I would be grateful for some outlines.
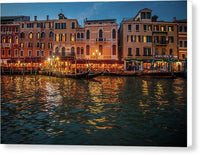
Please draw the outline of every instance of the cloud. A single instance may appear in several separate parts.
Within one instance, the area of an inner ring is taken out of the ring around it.
[[[78,15],[78,20],[82,23],[85,18],[88,18],[92,16],[97,13],[97,12],[103,4],[104,3],[94,3],[90,9],[89,7],[86,11],[85,9],[84,12],[80,13],[79,17]]]

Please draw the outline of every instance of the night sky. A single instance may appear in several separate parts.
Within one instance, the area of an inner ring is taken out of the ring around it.
[[[123,18],[130,18],[135,17],[138,11],[144,8],[148,8],[152,10],[152,15],[157,15],[159,16],[158,20],[172,21],[174,16],[178,19],[187,19],[187,1],[148,1],[150,2],[144,1],[135,1],[131,2],[80,2],[74,3],[70,2],[62,3],[1,3],[1,16],[16,16],[21,15],[30,16],[32,21],[34,18],[34,16],[37,16],[38,20],[45,20],[48,14],[50,19],[58,19],[58,15],[62,8],[62,13],[68,18],[74,18],[79,20],[79,24],[83,25],[84,18],[93,19],[113,19],[111,18],[117,19],[117,23],[121,22]]]

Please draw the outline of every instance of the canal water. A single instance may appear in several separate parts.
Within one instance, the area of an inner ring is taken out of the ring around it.
[[[187,81],[181,78],[171,79],[162,79],[131,77],[113,77],[101,76],[91,80],[85,80],[67,79],[37,75],[37,76],[32,75],[22,76],[1,76],[1,142],[5,144],[50,144],[91,145],[123,145],[146,146],[187,146]]]

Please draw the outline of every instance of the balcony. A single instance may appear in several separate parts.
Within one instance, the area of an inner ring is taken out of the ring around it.
[[[11,47],[13,45],[10,43],[1,43],[1,45],[0,43],[1,47]]]
[[[96,38],[96,42],[101,42],[106,41],[106,38]]]
[[[154,42],[154,45],[159,46],[165,46],[169,43],[166,41],[161,41],[159,42]]]
[[[77,37],[76,42],[84,42],[85,41],[84,38],[78,38]]]

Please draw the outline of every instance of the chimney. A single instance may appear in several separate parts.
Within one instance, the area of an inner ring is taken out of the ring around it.
[[[37,21],[37,16],[34,16],[34,21]]]
[[[176,17],[173,17],[173,22],[175,22],[176,21]]]
[[[45,16],[47,17],[47,22],[49,19],[49,15]]]

